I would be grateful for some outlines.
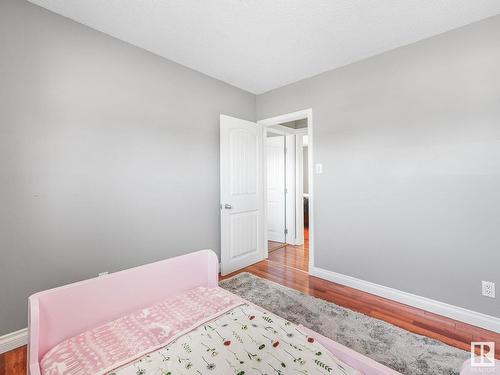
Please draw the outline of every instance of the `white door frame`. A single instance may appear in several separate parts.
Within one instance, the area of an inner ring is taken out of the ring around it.
[[[288,133],[285,138],[287,152],[285,153],[286,175],[286,179],[285,183],[286,193],[285,199],[286,205],[286,227],[287,231],[286,236],[286,244],[296,245],[300,243],[297,242],[297,197],[299,193],[297,190],[297,168],[296,151],[295,153],[297,136],[295,134],[295,129],[291,129],[291,132]]]
[[[309,204],[309,269],[314,268],[314,181],[314,177],[313,168],[314,164],[313,155],[313,119],[312,108],[302,110],[257,121],[263,126],[264,138],[267,137],[268,127],[273,126],[276,130],[276,126],[284,123],[303,119],[307,119],[308,151],[308,176]],[[264,188],[264,248],[264,258],[268,258],[267,222],[267,198],[266,189]],[[264,186],[265,188],[267,182],[265,177],[266,173],[264,173]],[[263,153],[263,160],[266,160],[265,147]],[[300,131],[297,134],[304,134],[303,129],[300,133],[301,129],[296,129]],[[289,130],[294,130],[289,128],[283,127]]]
[[[303,136],[308,134],[308,128],[302,128],[300,129],[296,129],[295,133],[296,137],[296,146],[295,150],[296,154],[295,156],[296,164],[295,168],[296,186],[296,215],[295,219],[296,227],[295,231],[297,235],[296,236],[296,245],[304,244],[304,210],[303,197],[304,193],[303,174],[304,170],[303,165]],[[308,156],[309,154],[309,148],[308,150]],[[309,172],[309,166],[308,169]]]
[[[280,125],[267,126],[262,128],[267,130],[267,134],[271,133],[277,135],[281,135],[285,137],[287,151],[285,156],[286,170],[286,195],[285,200],[286,210],[286,227],[287,231],[284,242],[291,245],[302,245],[304,242],[304,226],[303,185],[303,143],[302,136],[307,134],[307,128],[302,128],[296,129]]]

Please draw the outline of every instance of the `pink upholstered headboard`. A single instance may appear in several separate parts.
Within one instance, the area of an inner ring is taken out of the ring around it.
[[[197,252],[149,264],[45,291],[32,295],[29,299],[29,367],[31,375],[40,375],[39,361],[48,350],[60,342],[68,338],[143,307],[156,303],[170,296],[198,286],[216,287],[218,283],[218,259],[212,250],[203,250]]]

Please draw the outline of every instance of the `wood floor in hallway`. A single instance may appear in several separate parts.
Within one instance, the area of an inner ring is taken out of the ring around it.
[[[269,252],[268,261],[269,261],[281,264],[291,268],[303,271],[308,272],[309,266],[309,233],[307,228],[304,233],[304,245],[286,245],[279,248],[275,250]]]

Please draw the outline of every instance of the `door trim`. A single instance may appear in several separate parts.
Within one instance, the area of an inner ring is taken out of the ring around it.
[[[308,151],[308,176],[309,204],[309,269],[313,269],[314,265],[314,247],[315,243],[314,210],[314,177],[313,168],[314,164],[313,155],[313,113],[312,108],[302,110],[273,117],[256,121],[263,126],[263,134],[264,140],[267,135],[268,127],[273,126],[292,121],[307,119]],[[264,242],[263,246],[264,252],[264,258],[268,257],[267,223],[267,196],[265,187],[266,185],[266,171],[264,171],[264,177],[263,181],[264,185],[264,209],[263,213],[264,223]],[[266,161],[266,152],[264,147],[263,156],[263,160]]]
[[[296,172],[295,177],[296,201],[295,221],[296,225],[295,231],[297,235],[295,239],[297,245],[304,244],[304,211],[303,196],[304,192],[303,185],[303,174],[304,170],[303,165],[303,141],[302,136],[309,134],[306,127],[295,131],[296,138],[295,157],[296,162],[295,169]],[[309,155],[309,148],[308,153]]]

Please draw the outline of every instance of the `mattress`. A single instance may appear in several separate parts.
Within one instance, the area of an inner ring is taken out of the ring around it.
[[[348,366],[333,355],[316,340],[313,335],[304,332],[300,327],[219,288],[198,287],[157,304],[144,308],[61,342],[44,355],[41,362],[42,375],[79,375],[110,374],[123,375],[226,374],[244,375],[251,374],[357,375],[361,373]]]

